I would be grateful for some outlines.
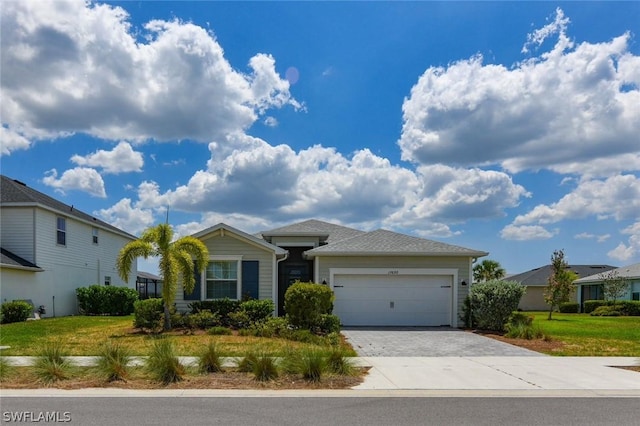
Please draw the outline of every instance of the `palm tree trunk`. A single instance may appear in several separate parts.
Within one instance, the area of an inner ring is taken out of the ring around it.
[[[164,305],[164,331],[168,331],[171,329],[171,325],[170,310],[169,306],[166,302]]]

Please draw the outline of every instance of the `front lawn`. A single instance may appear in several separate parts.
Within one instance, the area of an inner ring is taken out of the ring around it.
[[[561,342],[561,345],[550,345],[549,349],[539,349],[551,355],[570,356],[640,356],[640,316],[608,317],[591,316],[587,314],[571,314],[553,313],[553,320],[547,320],[548,312],[528,312],[527,314],[534,316],[534,323],[540,326],[545,334],[555,342]]]
[[[40,320],[0,325],[0,346],[10,346],[10,348],[2,350],[1,355],[11,356],[22,355],[37,355],[44,344],[49,341],[59,340],[63,345],[66,355],[96,355],[103,343],[110,339],[116,340],[131,350],[132,355],[147,356],[154,338],[150,335],[141,333],[132,328],[133,316],[116,317],[104,316],[71,316],[69,317],[49,318]],[[307,349],[329,349],[326,345],[304,343],[278,338],[270,338],[247,336],[210,336],[203,333],[187,334],[180,330],[162,333],[173,341],[180,356],[194,356],[210,341],[215,341],[223,356],[243,356],[250,351],[259,352],[274,356],[283,356],[290,350]],[[342,345],[349,355],[355,356],[353,349],[343,341]]]

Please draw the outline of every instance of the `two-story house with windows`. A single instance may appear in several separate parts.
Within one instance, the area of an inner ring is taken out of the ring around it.
[[[23,183],[5,176],[1,176],[0,187],[0,245],[1,249],[0,272],[0,298],[2,302],[16,300],[30,300],[36,308],[42,305],[46,307],[46,316],[61,316],[77,314],[76,288],[95,284],[125,286],[135,288],[137,271],[135,263],[128,282],[124,282],[119,278],[116,266],[117,255],[122,247],[136,237],[77,209],[29,187]]]

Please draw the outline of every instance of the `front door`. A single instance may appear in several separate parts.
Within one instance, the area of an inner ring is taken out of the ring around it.
[[[278,316],[282,316],[285,314],[284,305],[284,298],[286,291],[289,287],[289,286],[297,281],[306,282],[310,281],[310,269],[308,263],[287,263],[282,266],[282,270],[279,277],[278,294]]]

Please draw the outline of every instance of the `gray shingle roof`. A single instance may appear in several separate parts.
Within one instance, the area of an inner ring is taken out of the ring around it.
[[[36,270],[43,270],[35,264],[3,248],[0,248],[0,264],[4,267],[23,269]]]
[[[548,279],[552,272],[551,265],[547,265],[525,272],[510,276],[504,280],[519,282],[526,286],[546,286],[548,283]],[[578,274],[578,276],[583,277],[615,269],[615,266],[607,265],[568,265],[570,270]]]
[[[355,229],[318,220],[313,219],[262,232],[258,235],[262,238],[268,238],[274,236],[328,236],[326,243],[332,243],[364,234],[366,232]]]
[[[462,256],[475,257],[486,256],[488,253],[448,244],[380,229],[375,231],[365,233],[343,240],[316,248],[306,252],[307,256],[358,255],[369,255],[404,256],[408,255],[435,256]]]
[[[40,206],[47,209],[53,210],[61,214],[74,217],[80,220],[94,224],[99,227],[104,228],[132,239],[136,239],[136,237],[124,231],[79,210],[73,206],[70,206],[34,189],[19,181],[10,178],[4,175],[0,175],[0,206]]]
[[[619,275],[617,276],[630,279],[635,279],[640,278],[640,263],[620,267],[613,270]],[[605,278],[604,273],[600,273],[592,275],[583,277],[575,281],[574,283],[579,284],[590,282],[597,282],[601,281]]]

